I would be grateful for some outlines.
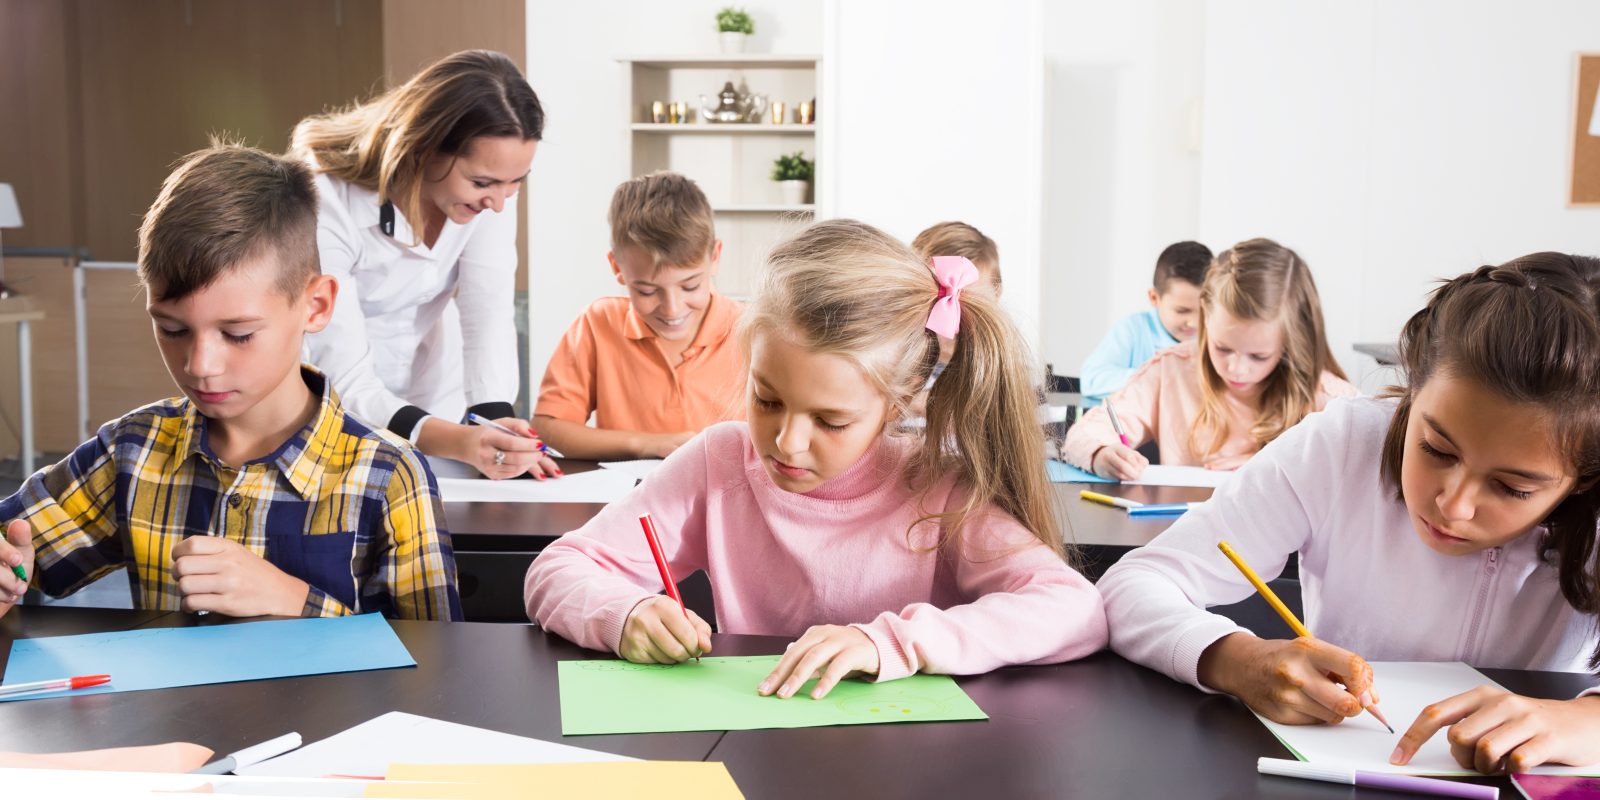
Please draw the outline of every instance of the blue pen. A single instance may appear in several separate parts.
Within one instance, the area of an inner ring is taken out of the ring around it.
[[[523,438],[523,435],[506,427],[473,412],[468,412],[467,417],[468,421],[482,426],[489,427],[512,436]],[[541,452],[553,458],[564,458],[563,454],[547,445],[541,439],[537,445]]]
[[[1200,503],[1177,503],[1175,504],[1149,504],[1135,508],[1131,508],[1126,511],[1130,517],[1145,516],[1181,515]]]

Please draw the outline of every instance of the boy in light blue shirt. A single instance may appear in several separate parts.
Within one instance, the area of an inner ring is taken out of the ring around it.
[[[1199,312],[1200,289],[1213,255],[1205,245],[1190,240],[1168,246],[1158,258],[1148,298],[1151,308],[1125,317],[1117,322],[1084,363],[1079,376],[1084,409],[1100,405],[1104,399],[1122,388],[1137,370],[1158,351],[1196,337]]]

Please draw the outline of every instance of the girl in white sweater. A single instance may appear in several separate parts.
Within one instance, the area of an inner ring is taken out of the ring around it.
[[[1459,276],[1441,286],[1402,331],[1400,349],[1409,384],[1383,399],[1338,400],[1273,441],[1205,504],[1108,571],[1101,582],[1116,652],[1204,690],[1230,693],[1266,717],[1285,723],[1330,723],[1358,714],[1371,698],[1372,671],[1365,660],[1465,661],[1476,666],[1547,670],[1593,670],[1600,662],[1595,618],[1600,609],[1595,560],[1600,473],[1600,325],[1592,276],[1600,273],[1600,260],[1542,252]],[[1600,695],[1565,701],[1536,700],[1485,687],[1432,704],[1409,728],[1391,760],[1404,765],[1426,740],[1445,726],[1457,762],[1483,772],[1522,771],[1543,763],[1586,764],[1600,761]],[[1298,552],[1307,624],[1318,638],[1263,640],[1204,608],[1247,599],[1253,589],[1215,546],[1223,538],[1263,574],[1274,575]]]

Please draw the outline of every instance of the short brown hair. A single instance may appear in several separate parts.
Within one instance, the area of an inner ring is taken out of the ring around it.
[[[1595,563],[1596,525],[1600,518],[1600,395],[1600,295],[1594,283],[1600,264],[1595,258],[1540,251],[1497,266],[1483,266],[1441,284],[1401,331],[1398,356],[1407,384],[1388,388],[1386,395],[1400,398],[1383,442],[1381,479],[1401,500],[1401,467],[1405,455],[1407,426],[1416,394],[1431,377],[1442,372],[1474,382],[1512,403],[1532,407],[1578,479],[1573,492],[1554,507],[1545,519],[1541,549],[1547,561],[1557,566],[1560,591],[1574,610],[1600,616],[1600,574]],[[1590,653],[1589,668],[1600,667],[1599,644]]]
[[[271,253],[278,257],[277,288],[293,297],[321,270],[316,239],[317,197],[310,170],[303,164],[249,147],[215,143],[211,147],[186,155],[166,179],[157,198],[147,212],[139,231],[138,274],[141,283],[160,301],[178,300],[206,287],[231,268]]]
[[[692,180],[677,172],[659,171],[623,182],[615,190],[608,213],[612,234],[612,250],[616,251],[635,245],[650,255],[656,267],[697,265],[710,256],[716,239],[712,211],[706,196]]]
[[[1198,288],[1203,286],[1208,269],[1213,259],[1212,251],[1202,243],[1191,241],[1182,241],[1169,246],[1158,256],[1151,284],[1159,294],[1165,294],[1170,287],[1171,280],[1181,280],[1187,282]]]
[[[957,221],[949,221],[936,224],[919,233],[912,242],[912,248],[925,262],[936,256],[959,256],[967,258],[999,288],[1002,284],[997,246],[995,242],[972,225]]]

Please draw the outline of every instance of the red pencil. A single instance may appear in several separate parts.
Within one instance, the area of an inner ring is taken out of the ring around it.
[[[639,517],[639,521],[658,568],[667,596],[678,603],[686,619],[690,619],[687,610],[671,573],[663,550],[656,532],[652,517],[648,513]]]

